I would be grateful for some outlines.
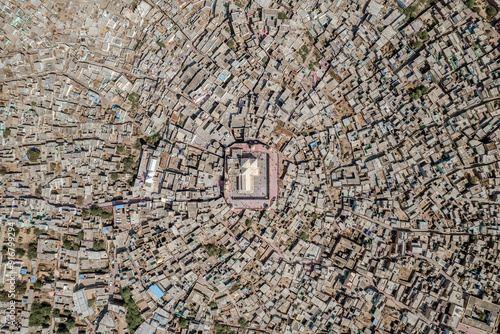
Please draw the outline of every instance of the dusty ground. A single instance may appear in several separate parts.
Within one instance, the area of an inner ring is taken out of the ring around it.
[[[362,309],[361,315],[357,316],[354,323],[358,328],[369,328],[372,326],[372,322],[371,318],[372,318],[371,314],[369,313],[370,309],[369,307],[373,304],[370,303],[365,303],[365,305]]]
[[[128,329],[127,331],[122,330],[127,328],[127,324],[125,318],[126,317],[116,316],[115,320],[117,325],[116,327],[117,333],[121,334],[126,333],[128,333]]]
[[[341,163],[345,163],[351,161],[352,157],[352,148],[346,136],[345,138],[339,139],[339,141],[341,148],[341,153],[340,157]]]

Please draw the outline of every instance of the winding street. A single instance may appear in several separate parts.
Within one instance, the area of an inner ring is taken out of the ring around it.
[[[406,252],[406,254],[415,258],[427,261],[430,264],[442,275],[456,286],[459,290],[463,289],[461,283],[457,282],[442,269],[442,265],[441,265],[434,260],[412,252]]]
[[[383,222],[375,220],[371,218],[361,214],[355,212],[350,209],[344,209],[349,212],[353,215],[366,220],[373,222],[372,223],[390,230],[413,233],[425,235],[429,234],[450,235],[469,235],[492,236],[496,236],[496,234],[480,233],[475,234],[475,233],[452,231],[448,232],[436,230],[423,230],[412,228],[401,228],[389,225]]]

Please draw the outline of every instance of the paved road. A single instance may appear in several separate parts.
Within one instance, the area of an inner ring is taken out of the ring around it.
[[[0,244],[0,249],[3,249],[3,246],[5,238],[6,237],[5,234],[7,227],[7,225],[2,224],[0,227],[1,231]],[[0,253],[0,259],[4,260],[3,259],[4,255],[1,255]]]
[[[275,250],[286,263],[291,264],[293,263],[285,257],[282,252],[280,248],[274,245],[271,241],[264,237],[260,235],[256,234],[256,236],[262,240]]]
[[[242,249],[242,248],[239,243],[237,238],[233,233],[231,230],[232,226],[231,228],[226,228],[227,231],[231,236],[234,240],[236,244],[239,248],[241,251]],[[237,224],[236,222],[233,226],[233,227],[237,225]]]
[[[426,323],[431,323],[431,321],[420,314],[416,311],[410,306],[408,306],[396,299],[391,295],[382,290],[378,289],[373,279],[374,278],[369,277],[365,274],[359,272],[355,272],[358,274],[362,276],[369,282],[370,282],[370,288],[371,288],[381,294],[382,294],[395,305],[401,309],[404,309],[411,312]],[[434,323],[436,326],[439,325],[435,322]]]
[[[447,232],[436,230],[423,230],[412,228],[403,228],[392,226],[380,221],[375,220],[371,218],[361,214],[353,212],[350,208],[345,210],[349,212],[355,216],[369,221],[375,224],[391,230],[406,232],[420,234],[428,234],[451,235],[473,235],[492,236],[496,236],[496,234],[485,234],[481,233],[475,234],[476,233],[463,232],[455,231]]]
[[[106,208],[115,206],[119,205],[123,205],[134,204],[144,202],[150,202],[153,200],[150,198],[134,198],[136,199],[119,200],[96,204],[95,206],[102,208]]]
[[[109,296],[109,300],[112,301],[113,299],[113,295],[115,290],[116,278],[115,278],[118,274],[118,263],[114,263],[116,258],[116,247],[114,247],[113,252],[109,258],[110,266],[111,266],[110,275]]]
[[[405,253],[413,257],[427,261],[430,264],[441,274],[445,277],[451,282],[456,285],[456,286],[459,290],[463,290],[463,286],[458,282],[457,282],[442,269],[443,266],[438,263],[434,260],[423,256],[421,255],[410,252]]]

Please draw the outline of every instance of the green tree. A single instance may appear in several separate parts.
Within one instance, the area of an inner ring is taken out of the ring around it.
[[[212,244],[209,244],[205,246],[206,251],[207,251],[210,256],[218,256],[218,251],[217,246],[216,246]]]
[[[236,291],[240,290],[241,286],[240,282],[239,284],[239,279],[236,284],[235,282],[234,286],[233,284],[229,290],[230,293],[234,293]]]
[[[95,206],[90,209],[90,214],[93,216],[100,216],[103,212],[103,210],[99,207]]]
[[[122,146],[117,146],[116,150],[117,154],[122,154],[124,151],[124,147]]]
[[[93,248],[94,251],[100,251],[104,249],[104,241],[100,240],[102,241],[98,241],[94,243]]]
[[[492,18],[496,16],[497,14],[497,9],[495,7],[491,6],[489,6],[486,10],[486,14],[487,12],[488,16]]]
[[[54,309],[52,313],[53,317],[56,318],[60,317],[60,310],[58,309]]]
[[[216,323],[214,327],[215,327],[215,333],[218,334],[233,334],[235,333],[230,327],[223,324],[217,323]]]
[[[207,244],[206,246],[205,244],[205,249],[210,256],[218,257],[227,254],[228,251],[226,247],[225,246],[217,247],[216,245],[212,244]]]
[[[15,291],[16,295],[20,296],[26,293],[27,287],[27,282],[23,280],[16,280],[15,285]]]
[[[76,326],[76,323],[74,319],[72,318],[73,317],[69,318],[66,324],[67,327],[70,332],[73,328],[77,327]]]
[[[220,256],[224,256],[228,251],[227,249],[224,245],[220,247],[219,250],[219,254]]]
[[[209,306],[212,310],[217,308],[217,303],[213,301],[209,304]]]
[[[427,94],[430,90],[428,87],[424,86],[420,86],[416,88],[410,93],[410,98],[413,100],[417,100],[421,98],[423,95]]]
[[[238,324],[239,322],[240,328],[244,330],[248,328],[249,324],[248,326],[248,321],[244,318],[240,318]]]
[[[63,243],[62,247],[66,249],[71,250],[73,245],[72,242],[68,241],[70,240],[65,239],[63,242]]]
[[[410,6],[404,11],[404,15],[408,17],[409,18],[414,18],[416,17],[417,7],[415,6]]]
[[[119,176],[119,174],[115,172],[111,173],[111,179],[114,181],[118,180]]]
[[[134,155],[130,155],[130,156],[126,158],[123,160],[124,166],[124,171],[128,172],[129,171],[132,169],[135,161],[135,157]]]
[[[101,215],[101,219],[102,218],[106,220],[110,220],[113,216],[112,214],[107,212],[103,212]]]
[[[152,136],[147,138],[147,142],[149,146],[155,147],[157,146],[160,139],[159,135],[157,134],[156,134]]]
[[[46,303],[34,303],[32,306],[30,315],[29,320],[29,326],[34,327],[47,325],[50,323],[51,317],[51,312],[52,310],[50,304]]]
[[[310,51],[309,45],[305,44],[299,49],[298,53],[301,57],[302,58],[302,62],[305,62]]]
[[[126,320],[130,333],[134,333],[137,328],[142,324],[143,320],[140,314],[140,311],[135,302],[131,296],[131,292],[128,287],[119,292],[124,302],[124,306],[126,310]]]
[[[142,150],[143,140],[141,138],[137,138],[135,148],[138,150]]]
[[[70,334],[70,333],[65,324],[64,323],[60,323],[59,325],[58,323],[58,328],[56,334]]]
[[[3,136],[6,140],[11,134],[11,130],[10,128],[6,128],[3,133]]]
[[[38,149],[32,148],[27,151],[28,159],[32,162],[37,162],[40,156],[40,151]]]
[[[306,241],[309,239],[309,235],[306,232],[302,231],[299,235],[298,237],[303,240]]]
[[[127,98],[130,101],[131,105],[131,109],[129,110],[133,111],[137,108],[139,101],[140,96],[137,93],[133,92],[128,95]]]
[[[2,175],[2,176],[7,174],[7,170],[6,167],[2,166],[0,168],[0,175]]]
[[[415,49],[419,49],[421,48],[423,44],[420,40],[417,40],[412,43],[412,47]]]
[[[37,280],[33,285],[34,290],[41,290],[42,286],[43,285],[41,281]]]
[[[473,8],[476,2],[476,0],[466,0],[465,3],[465,5],[469,8]]]
[[[470,175],[468,179],[468,182],[473,185],[477,185],[479,183],[479,179],[478,177],[474,175]]]
[[[279,12],[278,15],[278,19],[288,19],[288,15],[287,17],[286,13],[282,12]]]
[[[31,243],[28,247],[28,258],[31,260],[37,257],[37,244],[33,243]]]
[[[92,307],[94,304],[96,300],[93,298],[94,299],[89,299],[88,302],[88,307]]]
[[[0,302],[8,302],[10,300],[9,295],[10,294],[6,291],[2,290],[0,292]]]
[[[418,33],[418,37],[423,40],[426,41],[430,39],[429,35],[427,31],[422,31]]]
[[[231,39],[226,42],[227,46],[233,50],[234,52],[235,50],[235,42]]]
[[[314,38],[311,33],[307,30],[306,32],[306,36],[307,36],[310,42],[314,42]]]
[[[80,241],[82,241],[84,237],[84,233],[85,232],[81,231],[77,234],[77,239]]]
[[[15,255],[20,258],[24,256],[26,252],[25,251],[24,249],[20,248],[16,248],[15,251]]]
[[[180,328],[187,328],[188,324],[188,320],[184,318],[180,317],[182,318],[179,318],[179,322],[178,323]]]
[[[77,196],[76,200],[75,201],[76,205],[82,206],[84,202],[84,197],[82,196]]]
[[[128,181],[129,186],[133,186],[134,184],[134,182],[137,176],[138,170],[137,172],[137,168],[134,168],[132,171],[132,172]]]

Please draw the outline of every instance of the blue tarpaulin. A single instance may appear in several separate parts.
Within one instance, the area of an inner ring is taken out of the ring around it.
[[[161,298],[164,294],[159,288],[157,285],[154,285],[149,288],[149,290],[150,290],[159,298]]]

